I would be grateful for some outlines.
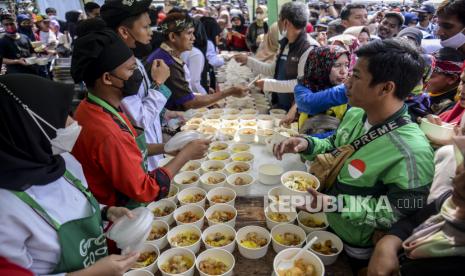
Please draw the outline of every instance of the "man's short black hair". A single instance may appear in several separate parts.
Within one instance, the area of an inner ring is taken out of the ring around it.
[[[366,9],[366,6],[362,4],[349,4],[345,6],[344,6],[341,11],[340,16],[341,20],[348,20],[351,14],[351,10],[354,9]]]
[[[288,20],[294,27],[298,29],[302,29],[306,27],[308,22],[309,16],[309,10],[305,4],[301,2],[286,2],[281,8],[280,15],[279,13],[279,18],[282,20]]]
[[[144,13],[142,13],[137,15],[129,17],[123,20],[115,29],[118,29],[119,26],[123,26],[128,28],[131,29],[134,25],[135,22],[142,17],[143,14],[146,14]]]
[[[384,40],[375,40],[363,46],[356,51],[357,57],[367,59],[368,63],[368,70],[372,77],[370,85],[376,85],[385,82],[391,81],[395,83],[395,95],[399,100],[404,100],[417,84],[421,80],[425,66],[424,60],[421,56],[420,52],[407,42],[401,39],[386,39]]]
[[[49,13],[54,14],[56,15],[57,13],[56,9],[52,7],[48,7],[50,8],[46,8],[45,13],[47,14],[51,14]]]
[[[465,0],[445,0],[445,1],[441,3],[437,10],[437,15],[443,17],[445,17],[456,16],[465,27]]]
[[[87,14],[91,13],[93,10],[101,8],[99,7],[101,6],[94,2],[88,2],[84,5],[84,9],[86,13]]]

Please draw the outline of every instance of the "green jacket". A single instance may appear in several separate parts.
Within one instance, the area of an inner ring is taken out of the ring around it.
[[[426,137],[416,123],[410,123],[380,137],[361,148],[346,160],[334,184],[327,194],[338,196],[339,201],[343,201],[342,206],[353,208],[326,213],[331,227],[349,246],[366,247],[372,246],[372,236],[375,229],[386,230],[397,220],[412,213],[426,204],[426,199],[434,174],[433,151]],[[301,155],[308,160],[312,160],[316,155],[330,151],[340,146],[346,145],[368,132],[364,127],[366,115],[362,109],[352,107],[346,114],[334,135],[325,139],[307,137],[309,144],[308,150]],[[401,116],[409,117],[407,106],[405,106],[386,121],[389,122]],[[374,208],[377,206],[383,206],[388,208]]]

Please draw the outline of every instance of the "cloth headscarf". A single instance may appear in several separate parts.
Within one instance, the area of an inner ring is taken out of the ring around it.
[[[232,25],[230,15],[228,11],[226,10],[225,10],[221,12],[219,16],[219,19],[221,19],[225,20],[226,24],[226,28],[228,29],[232,28]]]
[[[256,22],[258,27],[263,27],[264,23],[267,22],[267,7],[264,5],[260,5],[258,6],[263,12],[263,17],[262,19],[258,19],[257,17]]]
[[[242,14],[236,14],[231,18],[232,22],[235,18],[239,18],[241,23],[241,25],[239,26],[233,26],[233,30],[239,33],[244,33],[244,29],[248,28],[245,25],[245,20]]]
[[[443,122],[459,125],[461,125],[462,121],[462,117],[464,116],[465,112],[465,108],[463,108],[460,104],[460,102],[457,102],[454,107],[450,110],[443,113],[439,115],[439,116]],[[465,69],[465,61],[462,66],[462,73]],[[458,95],[460,96],[460,92]],[[461,92],[464,93],[464,91]]]
[[[32,21],[29,15],[25,14],[19,14],[17,17],[18,28],[18,32],[27,36],[31,41],[35,41],[35,36],[32,30],[32,25],[31,28],[26,28],[22,26],[21,25],[22,22],[27,20]]]
[[[83,81],[91,85],[101,76],[106,72],[110,72],[125,62],[133,56],[132,51],[114,31],[107,29],[91,32],[80,37],[75,42],[75,46],[73,52],[71,67],[71,74],[75,82],[78,83]]]
[[[342,34],[333,37],[329,39],[330,44],[335,45],[341,46],[342,47],[349,51],[349,56],[350,64],[349,69],[351,72],[354,66],[355,66],[356,60],[356,56],[355,52],[360,46],[358,39],[359,38],[349,34]]]
[[[0,158],[1,162],[0,169],[0,188],[18,191],[23,191],[34,185],[46,185],[62,177],[65,171],[65,162],[61,156],[52,154],[51,144],[32,118],[19,102],[26,105],[34,112],[56,128],[63,128],[69,113],[74,92],[73,86],[51,81],[41,77],[29,74],[8,74],[0,77]],[[43,124],[41,126],[51,139],[56,137],[55,131]],[[13,96],[3,87],[6,86]]]
[[[437,52],[432,55],[436,58],[436,63],[435,72],[440,73],[452,75],[459,76],[462,70],[461,68],[464,61],[465,57],[461,52],[455,49],[451,48],[442,48]]]
[[[305,66],[304,71],[304,75],[300,81],[305,86],[311,90],[315,92],[323,90],[334,86],[334,84],[331,84],[329,77],[332,68],[337,59],[344,54],[348,56],[349,52],[340,46],[332,45],[314,48],[309,54]]]
[[[277,24],[276,22],[271,25],[271,26],[268,33],[264,35],[264,40],[260,45],[257,51],[256,58],[261,61],[266,62],[273,62],[278,52],[279,48],[279,29]]]
[[[221,33],[221,29],[219,25],[215,19],[211,17],[203,17],[200,19],[204,27],[208,40],[210,40],[216,47],[216,37],[220,35]]]
[[[343,33],[344,34],[349,34],[355,36],[357,39],[361,33],[364,32],[366,32],[370,37],[369,29],[365,26],[354,26],[346,29]]]

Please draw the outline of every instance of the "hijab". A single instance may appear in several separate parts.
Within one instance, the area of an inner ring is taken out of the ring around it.
[[[23,108],[23,104],[57,129],[64,127],[69,113],[74,92],[73,85],[67,85],[51,81],[41,77],[29,74],[8,74],[0,77],[0,126],[0,188],[18,191],[23,191],[34,185],[46,185],[62,177],[65,171],[65,160],[59,155],[53,155],[50,142],[28,112]],[[41,122],[41,126],[51,139],[55,138],[56,132]],[[32,86],[34,90],[30,91]]]
[[[226,29],[228,29],[232,28],[231,20],[229,12],[226,10],[225,10],[221,12],[219,16],[219,19],[223,19],[226,23]]]
[[[349,52],[340,46],[332,45],[314,48],[309,54],[305,66],[304,71],[304,75],[301,80],[302,84],[314,92],[316,92],[335,86],[330,81],[329,77],[332,68],[337,59],[344,54],[349,55]]]
[[[278,22],[274,22],[271,26],[268,33],[264,35],[264,40],[260,45],[257,51],[256,58],[261,61],[266,62],[273,62],[278,52],[279,48],[279,29],[277,23]]]
[[[216,46],[216,37],[220,35],[221,33],[221,29],[219,25],[215,19],[211,17],[203,17],[200,19],[204,27],[206,34],[207,38]]]
[[[246,28],[245,24],[245,20],[242,14],[236,14],[231,18],[232,22],[235,18],[239,18],[241,23],[239,26],[234,25],[233,28],[233,30],[239,33],[244,33]]]

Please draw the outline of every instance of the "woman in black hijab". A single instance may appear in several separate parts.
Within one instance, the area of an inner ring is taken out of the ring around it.
[[[133,266],[138,257],[137,253],[121,256],[114,255],[105,257],[107,253],[106,239],[103,233],[102,217],[113,221],[125,215],[133,216],[126,208],[110,207],[100,214],[100,206],[88,190],[81,164],[69,153],[81,129],[68,117],[74,92],[72,85],[60,84],[31,74],[12,74],[0,77],[0,219],[2,223],[0,227],[0,255],[38,275],[90,271],[94,271],[98,275],[121,275]],[[86,252],[82,251],[81,242],[86,239]]]
[[[222,31],[219,25],[215,19],[211,17],[203,17],[200,19],[205,29],[208,41],[207,44],[207,51],[206,58],[207,60],[206,65],[208,66],[208,70],[210,82],[210,88],[216,89],[216,78],[214,69],[220,67],[224,65],[224,59],[217,54],[217,41]]]

